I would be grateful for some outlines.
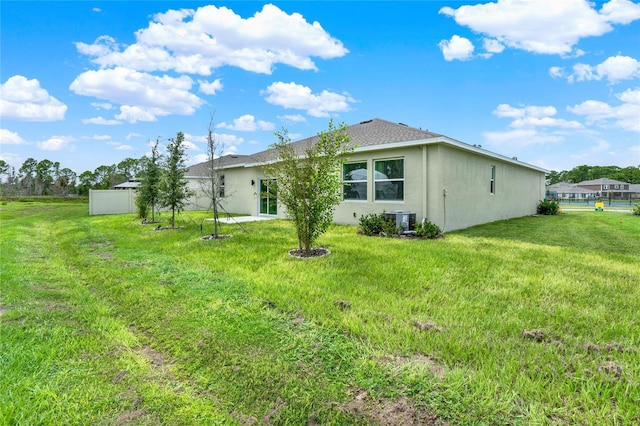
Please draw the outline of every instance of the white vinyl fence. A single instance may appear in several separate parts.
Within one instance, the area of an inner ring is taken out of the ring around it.
[[[127,189],[123,190],[89,190],[89,214],[92,215],[130,213],[136,212],[135,199],[136,191],[132,189]]]
[[[137,209],[135,203],[136,189],[127,189],[123,190],[89,190],[89,215],[115,214],[130,213],[136,213]],[[194,195],[188,199],[183,210],[206,210],[209,208],[210,200],[200,194],[196,190]]]

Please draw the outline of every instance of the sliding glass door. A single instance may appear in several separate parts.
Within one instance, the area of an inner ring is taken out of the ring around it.
[[[260,214],[271,215],[277,215],[277,195],[275,185],[274,186],[275,180],[260,180],[260,204],[259,208]]]

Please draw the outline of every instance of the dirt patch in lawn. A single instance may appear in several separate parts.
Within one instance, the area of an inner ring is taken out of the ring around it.
[[[414,326],[418,328],[419,330],[424,331],[431,331],[442,332],[446,329],[444,327],[440,326],[435,323],[431,321],[421,321],[417,319],[414,319],[413,322]]]
[[[603,373],[613,378],[618,380],[623,378],[623,374],[624,372],[622,366],[613,361],[609,361],[599,366],[598,370]]]
[[[129,410],[124,412],[119,415],[116,421],[116,425],[120,425],[139,424],[138,420],[142,417],[146,416],[149,413],[143,409],[136,409],[134,410]]]
[[[410,356],[391,356],[382,358],[381,361],[396,368],[403,368],[407,366],[424,366],[434,376],[439,379],[444,379],[446,374],[446,367],[433,358],[422,354],[415,354]]]
[[[207,241],[216,240],[221,240],[230,238],[233,236],[230,234],[218,234],[217,236],[214,234],[209,234],[211,235],[206,235],[202,237],[201,236],[201,240]]]
[[[354,400],[337,405],[338,409],[352,416],[367,418],[371,423],[383,426],[405,425],[410,426],[414,425],[433,426],[446,426],[448,423],[436,415],[429,413],[425,410],[417,407],[407,398],[403,396],[395,400],[373,398],[364,390],[358,389],[353,391]]]
[[[629,352],[633,351],[633,348],[627,347],[617,343],[608,343],[603,345],[599,345],[591,343],[584,344],[584,349],[588,352],[618,352],[620,353],[625,352]]]

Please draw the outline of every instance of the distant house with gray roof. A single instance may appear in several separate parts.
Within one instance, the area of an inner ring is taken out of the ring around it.
[[[354,150],[348,156],[342,170],[343,188],[343,200],[334,212],[334,222],[345,224],[357,224],[361,215],[394,211],[408,211],[416,213],[417,220],[426,219],[449,231],[493,221],[535,214],[537,205],[545,196],[545,178],[546,170],[439,134],[380,119],[373,119],[349,126],[346,130]],[[285,217],[272,184],[264,173],[264,164],[274,160],[274,150],[268,150],[250,155],[226,155],[215,160],[220,171],[224,176],[224,209],[229,212],[253,215]],[[198,189],[201,181],[207,177],[207,162],[191,166],[185,174],[196,194],[191,203],[207,209],[209,200]],[[292,143],[301,154],[306,147],[317,142],[317,135]]]

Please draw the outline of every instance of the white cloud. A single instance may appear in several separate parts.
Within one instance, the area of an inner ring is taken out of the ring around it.
[[[541,133],[534,129],[517,129],[504,132],[484,132],[483,135],[486,141],[495,146],[502,146],[506,145],[515,146],[526,146],[562,142],[564,139],[561,135]]]
[[[5,151],[1,152],[0,153],[0,159],[4,160],[6,162],[11,165],[18,165],[13,167],[19,168],[20,166],[23,162],[22,158],[19,154],[4,152]]]
[[[472,58],[474,47],[472,43],[466,38],[455,35],[449,40],[442,40],[438,45],[440,48],[446,61],[461,60],[467,60]]]
[[[69,144],[76,139],[71,136],[53,136],[48,139],[37,143],[38,148],[42,150],[49,151],[60,151],[69,148],[73,151],[73,146]]]
[[[340,94],[331,92],[324,90],[319,94],[313,94],[310,88],[294,83],[274,82],[266,89],[261,92],[267,102],[271,104],[280,106],[284,108],[305,110],[308,115],[315,117],[328,117],[331,113],[346,112],[351,110],[350,104],[356,102],[348,93]]]
[[[589,159],[595,155],[599,156],[603,153],[608,152],[611,148],[611,144],[605,140],[596,137],[595,144],[583,151],[570,154],[570,157],[578,160],[582,160]]]
[[[101,9],[97,7],[93,7],[92,10],[92,11],[97,13],[102,12],[102,9]]]
[[[122,48],[110,36],[103,36],[90,45],[77,41],[76,46],[79,52],[94,57],[93,62],[102,67],[120,66],[143,71],[164,71],[173,70],[179,73],[210,75],[213,69],[226,65],[238,67],[247,71],[270,74],[274,66],[280,63],[304,70],[317,70],[312,57],[327,59],[343,56],[349,52],[340,41],[330,36],[318,22],[308,23],[300,13],[287,14],[272,4],[267,4],[251,17],[244,19],[229,8],[210,5],[194,9],[171,10],[154,15],[147,28],[136,31],[136,43]]]
[[[554,66],[549,68],[549,75],[553,78],[562,78],[566,76],[566,75],[565,71],[563,67]]]
[[[182,144],[182,145],[185,149],[192,150],[200,151],[200,148],[192,142],[189,141],[185,139]]]
[[[156,121],[158,116],[164,116],[172,114],[187,115],[193,114],[198,106],[203,105],[203,100],[190,92],[193,82],[187,75],[175,78],[165,75],[160,77],[125,68],[119,67],[117,68],[92,71],[87,71],[79,75],[70,85],[70,89],[80,95],[91,96],[121,105],[120,112],[115,118],[133,123],[140,121]]]
[[[541,127],[545,128],[554,127],[572,129],[578,129],[583,127],[582,124],[576,121],[570,121],[562,119],[553,118],[557,113],[556,107],[550,106],[528,106],[520,108],[513,107],[507,104],[500,104],[493,112],[494,115],[503,118],[513,118],[514,120],[510,123],[509,127],[517,129],[522,128],[528,129],[530,128]]]
[[[283,122],[290,124],[294,124],[298,123],[305,122],[307,121],[305,117],[299,114],[295,114],[291,115],[286,115],[278,116],[277,118]]]
[[[111,136],[109,135],[95,135],[91,136],[86,136],[82,137],[82,139],[99,140],[111,140]]]
[[[97,116],[99,117],[95,117],[87,119],[82,119],[82,123],[85,124],[89,124],[108,125],[117,125],[122,124],[122,122],[117,120],[107,119],[106,119],[101,116]]]
[[[498,0],[494,2],[472,5],[465,5],[455,9],[448,7],[440,8],[440,13],[454,18],[457,23],[485,36],[491,38],[508,47],[535,53],[548,54],[569,55],[581,38],[600,36],[613,30],[613,24],[627,24],[640,18],[640,5],[627,0],[612,0],[602,6],[599,11],[594,8],[595,4],[587,0]]]
[[[126,139],[127,141],[135,137],[140,137],[144,135],[137,133],[129,133],[128,135],[127,133]]]
[[[484,39],[483,42],[483,46],[486,51],[490,53],[501,53],[505,48],[505,46],[497,40],[493,39]]]
[[[623,80],[635,79],[640,77],[640,61],[628,56],[611,56],[601,63],[595,66],[580,63],[573,66],[573,73],[565,77],[571,82],[576,81],[588,81],[592,80],[599,81],[605,79],[612,83],[617,83]]]
[[[113,146],[115,150],[132,150],[133,148],[132,146],[120,143],[121,142],[107,142],[107,145],[112,146]]]
[[[581,123],[553,117],[557,114],[557,109],[552,106],[534,106],[514,107],[508,104],[499,104],[493,112],[497,117],[512,119],[506,131],[488,132],[483,133],[485,140],[495,146],[527,146],[561,142],[565,139],[563,133],[567,130],[576,130],[584,128]]]
[[[10,130],[0,128],[0,145],[24,145],[28,143],[16,132],[8,131]]]
[[[56,121],[63,120],[67,109],[67,106],[52,96],[44,89],[40,87],[40,82],[36,79],[29,80],[25,77],[20,75],[16,75],[9,78],[4,84],[0,84],[0,116],[4,119],[9,119],[29,121]]]
[[[198,80],[199,85],[199,91],[203,93],[211,95],[215,95],[218,91],[222,90],[223,86],[220,79],[217,79],[212,82],[208,82],[204,80]]]
[[[629,89],[622,93],[617,94],[616,97],[621,101],[621,105],[613,106],[601,101],[592,100],[588,100],[576,105],[567,108],[567,110],[575,114],[584,116],[589,124],[597,124],[606,127],[612,127],[635,132],[640,132],[640,88]]]
[[[275,126],[274,123],[269,122],[261,120],[256,121],[254,116],[247,114],[233,120],[233,123],[222,122],[215,127],[239,131],[258,131],[256,130],[268,131],[273,130]]]
[[[244,143],[244,138],[239,137],[235,135],[220,133],[222,134],[215,133],[214,136],[217,142],[225,146],[225,150],[232,149],[229,147],[234,147],[243,143]]]
[[[90,105],[97,109],[102,110],[111,110],[113,107],[113,105],[109,103],[101,103],[95,102]]]

